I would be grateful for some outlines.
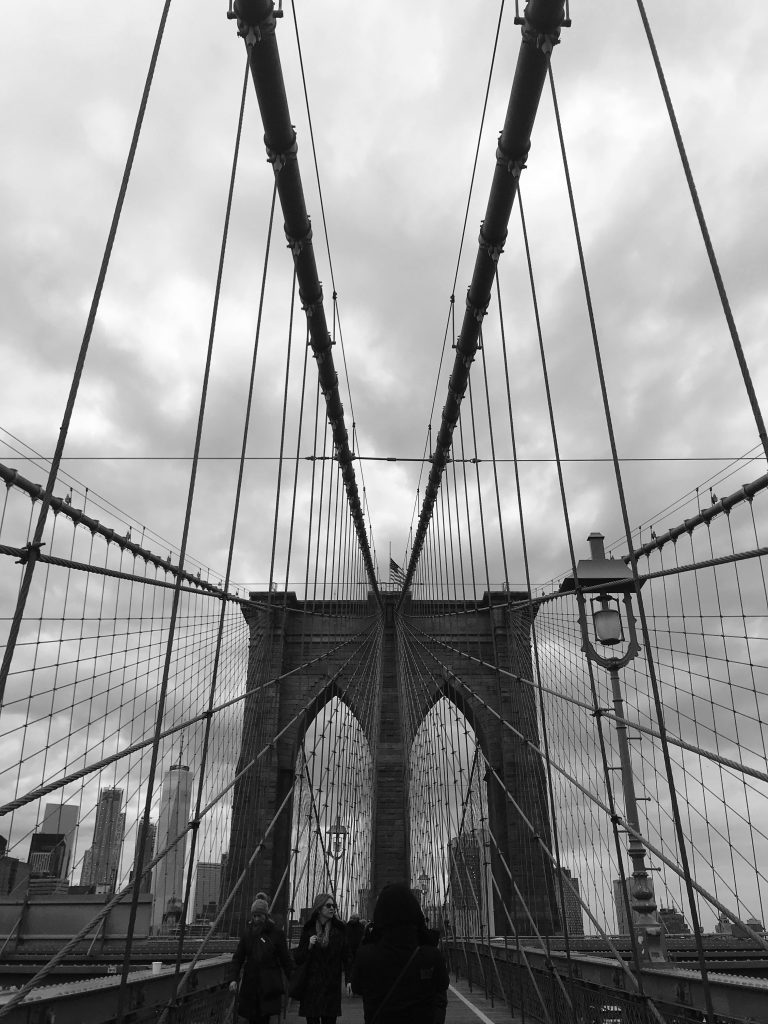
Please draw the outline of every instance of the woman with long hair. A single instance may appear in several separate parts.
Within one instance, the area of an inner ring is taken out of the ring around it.
[[[334,897],[328,893],[322,893],[315,898],[310,917],[302,930],[299,943],[294,955],[295,962],[300,968],[304,965],[304,979],[298,1014],[307,1018],[307,1024],[334,1024],[341,1013],[341,979],[343,971],[347,983],[350,968],[348,947],[345,935],[345,926],[336,918],[336,905]]]

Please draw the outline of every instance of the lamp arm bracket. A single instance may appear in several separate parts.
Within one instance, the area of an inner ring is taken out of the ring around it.
[[[609,670],[617,670],[624,667],[639,654],[641,650],[641,646],[635,638],[630,638],[627,650],[621,658],[611,657],[606,657],[598,653],[591,641],[587,638],[582,645],[581,650],[591,660],[600,666]]]

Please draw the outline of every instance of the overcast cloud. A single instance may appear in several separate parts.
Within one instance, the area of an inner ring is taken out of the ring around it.
[[[333,267],[328,265],[290,7],[277,29],[329,322],[334,281],[341,315],[336,358],[350,434],[353,420],[381,575],[386,576],[389,544],[402,561],[422,479],[418,462],[370,462],[368,456],[419,459],[439,422],[452,356],[445,332],[499,7],[475,1],[455,10],[432,0],[400,9],[374,1],[341,7],[298,3],[297,11]],[[668,528],[697,508],[677,501],[758,441],[636,8],[631,0],[575,0],[553,66],[619,453],[627,462],[624,477],[632,526]],[[187,0],[172,7],[145,124],[66,451],[65,470],[114,507],[92,514],[119,529],[147,527],[147,545],[163,555],[180,540],[245,55],[224,4]],[[0,40],[0,263],[3,269],[0,323],[0,458],[41,483],[45,472],[14,457],[8,432],[46,456],[53,451],[104,245],[162,5],[145,0],[123,6],[42,2],[8,7]],[[768,305],[763,278],[768,263],[765,105],[768,71],[759,51],[768,27],[764,0],[745,0],[734,15],[712,2],[646,3],[718,259],[759,397],[768,390],[764,344]],[[615,542],[622,532],[604,420],[550,97],[545,89],[522,188],[573,531],[578,545],[595,528]],[[203,440],[203,455],[189,547],[191,557],[220,577],[224,570],[272,187],[255,99],[250,89]],[[522,460],[551,460],[552,450],[517,205],[500,271],[518,452]],[[291,266],[277,213],[248,455],[273,459],[277,451],[290,302]],[[459,315],[472,266],[521,34],[506,3],[455,293]],[[569,556],[552,461],[529,461],[520,469],[533,579],[542,583],[567,570]],[[268,578],[276,468],[273,460],[249,462],[233,578],[243,586],[264,587]],[[511,455],[494,305],[483,327],[499,457]],[[511,469],[501,470],[511,579],[523,580]],[[296,318],[288,436],[295,447],[304,329]],[[306,533],[311,463],[301,463],[296,534]],[[759,460],[716,486],[720,496],[765,471]],[[496,515],[488,465],[481,476],[491,523]],[[484,403],[480,360],[472,373],[475,403]],[[478,455],[490,458],[487,428],[479,427]],[[491,554],[493,583],[501,578],[498,546]],[[305,420],[301,454],[312,451],[310,424]],[[297,557],[291,581],[304,577]]]

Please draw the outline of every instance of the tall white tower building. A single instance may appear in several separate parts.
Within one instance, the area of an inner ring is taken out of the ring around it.
[[[189,818],[192,790],[192,776],[188,766],[177,764],[170,768],[163,781],[156,840],[155,855],[160,853],[186,828]],[[185,879],[184,868],[186,849],[186,834],[157,865],[154,871],[154,898],[152,924],[154,934],[160,932],[169,900],[183,901]]]

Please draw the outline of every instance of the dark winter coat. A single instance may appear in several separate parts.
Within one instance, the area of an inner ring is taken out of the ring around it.
[[[448,970],[442,953],[434,946],[419,946],[416,927],[398,927],[385,930],[378,942],[360,945],[351,977],[352,990],[362,996],[366,1023],[372,1021],[381,1007],[375,1024],[426,1024],[438,1019],[449,983]],[[399,977],[414,950],[416,954],[398,982]]]
[[[342,971],[348,979],[350,968],[349,952],[345,934],[345,926],[335,918],[331,919],[328,946],[322,947],[318,941],[310,948],[309,941],[311,936],[316,934],[316,915],[304,925],[294,957],[297,966],[306,963],[306,978],[303,996],[299,1006],[299,1015],[307,1017],[332,1016],[341,1016],[341,983]]]
[[[281,1011],[281,996],[285,989],[282,975],[290,975],[293,967],[284,932],[268,919],[260,932],[250,922],[240,940],[232,960],[233,979],[237,980],[242,970],[242,980],[239,993],[238,1014],[250,1020],[277,1014]]]
[[[346,926],[346,937],[350,959],[353,961],[362,940],[365,930],[365,926],[359,921],[349,921]]]

